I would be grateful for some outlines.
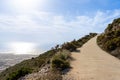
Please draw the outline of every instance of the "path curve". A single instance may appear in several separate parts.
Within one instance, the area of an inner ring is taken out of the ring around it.
[[[67,73],[67,75],[71,75],[74,80],[120,80],[120,60],[119,60],[116,58],[112,56],[104,51],[100,49],[96,43],[96,40],[97,36],[93,38],[86,43],[85,43],[83,47],[78,49],[79,50],[81,51],[79,52],[72,52],[72,57],[76,60],[71,61],[71,65],[72,69]],[[71,80],[73,80],[72,78]]]

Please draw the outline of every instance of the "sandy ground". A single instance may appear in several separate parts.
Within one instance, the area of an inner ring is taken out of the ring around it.
[[[71,65],[72,69],[71,68],[70,72],[67,73],[67,75],[71,75],[71,77],[75,79],[73,80],[120,80],[120,60],[119,60],[116,58],[105,52],[98,47],[96,43],[96,38],[98,37],[94,37],[85,44],[84,45],[83,47],[78,49],[79,50],[81,51],[79,52],[72,52],[72,57],[76,60],[71,61]],[[74,79],[70,79],[72,80]]]

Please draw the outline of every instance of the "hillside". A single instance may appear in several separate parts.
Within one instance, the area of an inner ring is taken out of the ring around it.
[[[30,59],[23,61],[20,63],[8,68],[2,72],[0,74],[0,80],[16,80],[23,76],[27,75],[28,74],[39,72],[47,65],[51,66],[49,67],[49,71],[46,73],[51,74],[57,74],[51,76],[48,75],[48,76],[45,75],[41,76],[45,78],[43,79],[54,80],[59,79],[59,80],[63,79],[61,77],[61,71],[66,69],[70,67],[69,58],[70,60],[70,52],[76,51],[77,48],[82,47],[82,45],[92,38],[98,34],[95,33],[90,33],[90,34],[85,36],[78,40],[74,40],[70,42],[64,43],[65,44],[55,46],[55,47],[48,51],[42,54],[35,58]],[[44,80],[40,78],[38,79],[35,80]],[[55,76],[57,75],[58,74],[58,76]]]
[[[72,80],[120,80],[120,76],[119,78],[120,72],[120,61],[116,58],[112,56],[106,52],[100,49],[98,45],[96,43],[97,36],[93,38],[86,43],[80,48],[77,49],[81,51],[79,52],[72,52],[71,55],[74,59],[75,60],[71,61],[71,65],[72,69],[67,74],[67,76],[73,78]],[[111,62],[112,60],[112,64]]]
[[[120,18],[117,18],[119,19],[115,19],[111,24],[110,23],[103,33],[99,36],[98,37],[97,41],[99,46],[104,50],[111,54],[112,55],[118,58],[120,58]]]

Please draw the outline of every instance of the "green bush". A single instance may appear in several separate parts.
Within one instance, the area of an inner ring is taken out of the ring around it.
[[[67,54],[64,50],[63,52],[58,53],[53,57],[51,63],[53,64],[51,64],[53,69],[58,69],[63,70],[70,67],[70,64],[68,59],[70,58],[70,53],[68,52]],[[64,52],[65,52],[65,53],[64,54]]]
[[[59,59],[55,58],[57,59],[53,59],[52,62],[52,68],[63,70],[70,67],[70,65],[68,61],[64,61],[64,60],[57,58]]]
[[[21,69],[17,71],[10,74],[9,73],[9,78],[8,76],[7,80],[16,80],[21,77],[29,73],[31,73],[31,69],[27,68],[21,68]]]
[[[76,50],[77,47],[72,43],[68,43],[70,42],[66,43],[62,45],[62,49],[65,49],[71,51],[71,52]]]
[[[116,46],[117,45],[113,43],[112,40],[107,41],[104,45],[104,49],[106,50],[109,51],[115,50]]]
[[[108,26],[106,30],[111,31],[113,27],[112,24],[108,24]]]
[[[115,37],[116,37],[120,36],[120,30],[116,30],[118,31],[115,31]]]

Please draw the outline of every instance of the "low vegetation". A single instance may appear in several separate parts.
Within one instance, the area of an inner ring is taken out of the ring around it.
[[[14,72],[8,75],[10,76],[6,79],[9,80],[16,80],[23,76],[24,76],[29,73],[31,73],[31,69],[25,68],[21,68],[21,69]]]
[[[65,50],[61,52],[59,52],[53,56],[52,60],[51,58],[51,63],[52,69],[63,70],[70,67],[69,58],[70,60],[70,52],[66,50]]]
[[[103,32],[99,37],[98,35],[97,41],[99,46],[104,50],[108,52],[114,56],[118,58],[120,58],[120,18],[119,18],[117,19],[116,19],[110,24],[108,26],[105,30],[104,34]]]
[[[80,39],[76,40],[74,39],[73,41],[65,43],[62,45],[61,46],[62,49],[66,49],[72,52],[73,50],[74,52],[77,48],[82,47],[82,45],[92,38],[98,34],[96,33],[90,33],[90,34],[85,36]]]
[[[48,79],[48,80],[61,80],[61,72],[63,70],[70,67],[70,64],[69,61],[70,61],[70,52],[72,52],[72,51],[76,51],[77,48],[81,47],[82,45],[95,36],[97,35],[96,33],[90,33],[89,35],[87,35],[85,37],[83,37],[80,39],[79,40],[73,40],[74,41],[68,42],[61,45],[58,45],[53,48],[50,50],[38,56],[38,57],[22,61],[22,62],[17,64],[6,69],[7,69],[0,73],[0,80],[15,80],[21,77],[21,76],[25,76],[26,74],[29,74],[34,72],[38,72],[42,67],[45,66],[46,64],[50,64],[51,66],[52,71],[50,71],[50,74],[48,73],[49,75],[46,75],[44,76],[44,79],[41,78],[37,80],[45,80],[45,79]],[[55,79],[59,77],[59,79]],[[54,74],[56,74],[55,76]],[[50,79],[49,77],[51,77]],[[48,76],[51,75],[51,76]]]

